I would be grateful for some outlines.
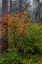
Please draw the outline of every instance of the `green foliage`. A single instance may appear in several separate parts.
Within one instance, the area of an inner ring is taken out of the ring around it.
[[[13,43],[10,43],[9,41],[9,47],[8,51],[10,51],[6,54],[5,52],[4,56],[0,56],[0,64],[42,64],[42,25],[40,25],[36,23],[32,24],[28,27],[27,31],[26,29],[24,34],[17,33],[19,34],[16,33],[16,42],[17,40],[16,49],[14,46],[14,41],[11,42]],[[12,41],[14,38],[14,37],[13,33],[9,30],[9,35],[10,41],[12,38]]]
[[[35,24],[31,24],[29,27],[28,30],[26,30],[25,35],[22,35],[21,41],[24,42],[22,43],[21,50],[23,50],[21,51],[23,53],[23,55],[25,54],[26,56],[27,54],[33,54],[34,55],[34,54],[38,54],[39,55],[39,54],[42,54],[42,25],[37,24],[36,22]],[[23,52],[22,51],[23,51]]]
[[[29,39],[29,43],[31,43],[31,46],[33,47],[31,47],[33,51],[31,52],[33,53],[42,54],[42,25],[36,24],[36,23],[32,25],[31,25],[28,30],[29,36],[30,36]]]
[[[0,59],[0,64],[17,64],[22,63],[19,61],[23,58],[22,57],[21,58],[17,52],[17,49],[13,49],[13,50],[10,51],[12,52],[9,52],[6,54],[1,58]]]

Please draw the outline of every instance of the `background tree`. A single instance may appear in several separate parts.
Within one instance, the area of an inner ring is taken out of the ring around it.
[[[30,1],[28,0],[14,0],[10,3],[12,4],[11,8],[12,10],[12,14],[17,13],[19,10],[21,12],[22,10],[22,12],[26,10],[28,10],[28,8],[30,5]]]
[[[19,0],[19,10],[21,13],[22,9],[22,0]]]
[[[41,8],[42,4],[42,1],[40,0],[34,0],[33,3],[32,8],[33,6],[32,10],[33,8],[33,14],[35,21],[40,21],[40,20],[42,16],[42,11],[41,13],[42,7]]]
[[[12,12],[12,0],[10,0],[10,15]]]
[[[40,21],[40,0],[38,0],[38,21]]]

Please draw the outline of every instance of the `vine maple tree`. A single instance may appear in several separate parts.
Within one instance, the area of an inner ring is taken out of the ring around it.
[[[12,16],[12,15],[5,14],[7,15],[3,17],[2,18],[4,24],[2,28],[1,29],[3,34],[4,32],[7,28],[8,26],[8,30],[11,30],[13,32],[14,36],[14,44],[15,42],[16,37],[15,39],[16,34],[20,33],[21,35],[25,34],[25,30],[27,30],[27,29],[30,24],[31,19],[28,15],[28,11],[24,11],[24,13],[17,13]],[[4,41],[6,39],[2,34],[2,38],[4,38]],[[8,25],[9,26],[6,25],[7,23]],[[3,28],[4,28],[4,29],[3,30]]]

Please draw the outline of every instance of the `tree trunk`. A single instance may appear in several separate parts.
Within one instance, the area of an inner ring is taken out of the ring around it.
[[[5,16],[5,13],[8,13],[8,0],[2,0],[2,15]]]
[[[38,21],[40,21],[40,0],[38,0]]]
[[[19,11],[22,12],[22,0],[19,0]]]
[[[10,14],[12,14],[12,0],[10,0]]]
[[[3,22],[3,19],[2,22],[2,27],[4,31],[3,30],[1,34],[2,35],[0,45],[0,52],[2,53],[7,52],[8,48],[8,24]],[[7,12],[8,14],[8,0],[2,0],[2,12],[3,18]],[[5,28],[5,26],[7,26],[6,30]],[[7,20],[8,22],[8,19]],[[5,29],[5,30],[4,30],[4,29]]]

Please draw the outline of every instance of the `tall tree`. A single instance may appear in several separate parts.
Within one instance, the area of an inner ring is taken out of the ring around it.
[[[22,0],[19,0],[19,11],[22,12]]]
[[[2,15],[5,15],[5,13],[8,13],[8,0],[2,0]]]
[[[28,0],[19,0],[19,11],[22,11],[27,10],[27,9],[30,5],[30,1]]]
[[[38,21],[40,21],[40,0],[38,0]]]
[[[34,4],[33,2],[34,7],[33,5],[35,16],[35,21],[37,17],[39,22],[40,20],[40,0],[34,0]]]
[[[2,26],[3,30],[1,34],[2,35],[1,40],[1,44],[0,42],[1,48],[0,49],[2,53],[5,52],[7,52],[8,46],[8,26],[7,22],[5,22],[7,23],[3,22],[3,18],[2,20]],[[8,0],[2,0],[2,13],[3,17],[7,17],[6,18],[8,17],[6,15],[8,12]],[[7,25],[7,29],[6,27]],[[9,19],[7,19],[7,20],[8,20]]]
[[[12,0],[10,0],[10,15],[12,12]]]

